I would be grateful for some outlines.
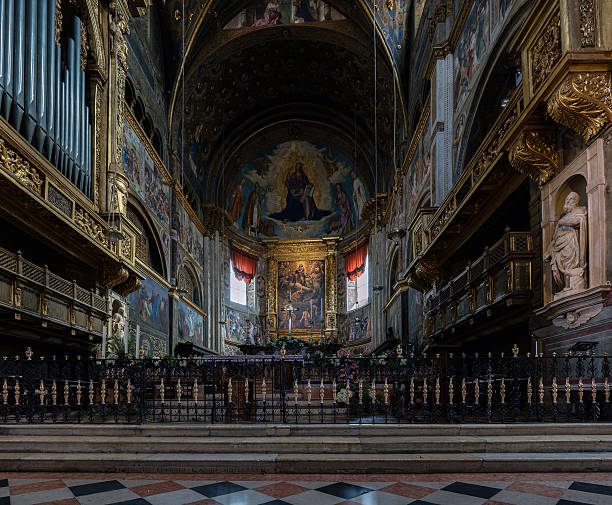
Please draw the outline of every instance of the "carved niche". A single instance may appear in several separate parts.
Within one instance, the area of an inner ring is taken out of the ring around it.
[[[547,112],[557,122],[572,129],[582,136],[586,142],[599,133],[603,127],[612,122],[612,105],[611,72],[583,72],[568,74],[558,89],[547,101]]]

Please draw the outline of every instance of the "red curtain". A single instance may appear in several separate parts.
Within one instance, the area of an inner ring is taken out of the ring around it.
[[[347,277],[351,281],[360,276],[364,271],[367,258],[367,241],[366,243],[345,255],[345,272]]]
[[[233,248],[231,250],[231,260],[235,277],[239,280],[244,280],[248,285],[254,277],[256,272],[257,258],[253,257]]]

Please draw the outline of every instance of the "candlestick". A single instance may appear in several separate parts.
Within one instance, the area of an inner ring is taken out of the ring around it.
[[[102,336],[102,346],[101,355],[102,359],[105,359],[106,355],[106,345],[107,333],[107,329],[106,324],[103,325]]]
[[[323,321],[323,314],[324,310],[323,303],[323,298],[321,298],[321,307],[320,316],[321,324]]]
[[[140,334],[140,328],[139,324],[137,324],[136,329],[136,338],[135,353],[135,357],[138,357],[139,355]]]

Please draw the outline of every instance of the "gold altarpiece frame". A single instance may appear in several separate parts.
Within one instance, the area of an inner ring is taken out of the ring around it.
[[[279,319],[282,309],[279,305],[278,281],[279,277],[279,264],[290,262],[324,262],[324,323],[322,329],[320,324],[315,324],[313,329],[293,328],[291,333],[293,337],[307,340],[312,335],[314,340],[318,340],[323,333],[327,339],[337,333],[337,309],[338,305],[337,292],[337,248],[340,237],[335,236],[318,239],[285,240],[271,239],[263,241],[267,249],[267,297],[269,301],[269,314],[265,306],[267,323],[271,337],[276,338],[289,335],[289,328],[279,328]]]

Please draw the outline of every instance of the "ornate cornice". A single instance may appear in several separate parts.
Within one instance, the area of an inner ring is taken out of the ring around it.
[[[17,180],[40,196],[44,179],[41,173],[33,167],[13,150],[7,147],[4,141],[0,138],[0,163],[5,170],[13,175]]]
[[[547,101],[547,112],[557,122],[572,129],[582,136],[586,142],[599,133],[603,127],[612,122],[612,98],[611,79],[612,73],[608,71],[602,72],[584,72],[568,74],[561,84],[559,88]]]
[[[512,166],[521,173],[524,173],[540,185],[542,185],[557,173],[559,169],[558,158],[558,153],[556,147],[542,132],[533,130],[527,130],[522,132],[518,139],[511,147],[509,153],[509,159]]]
[[[377,193],[376,196],[371,198],[366,202],[362,211],[362,218],[368,220],[371,232],[382,227],[386,205],[387,193]]]
[[[202,211],[202,222],[204,229],[204,234],[213,239],[216,231],[223,235],[225,227],[229,227],[232,226],[233,222],[227,211],[210,203],[205,203],[201,205]]]

